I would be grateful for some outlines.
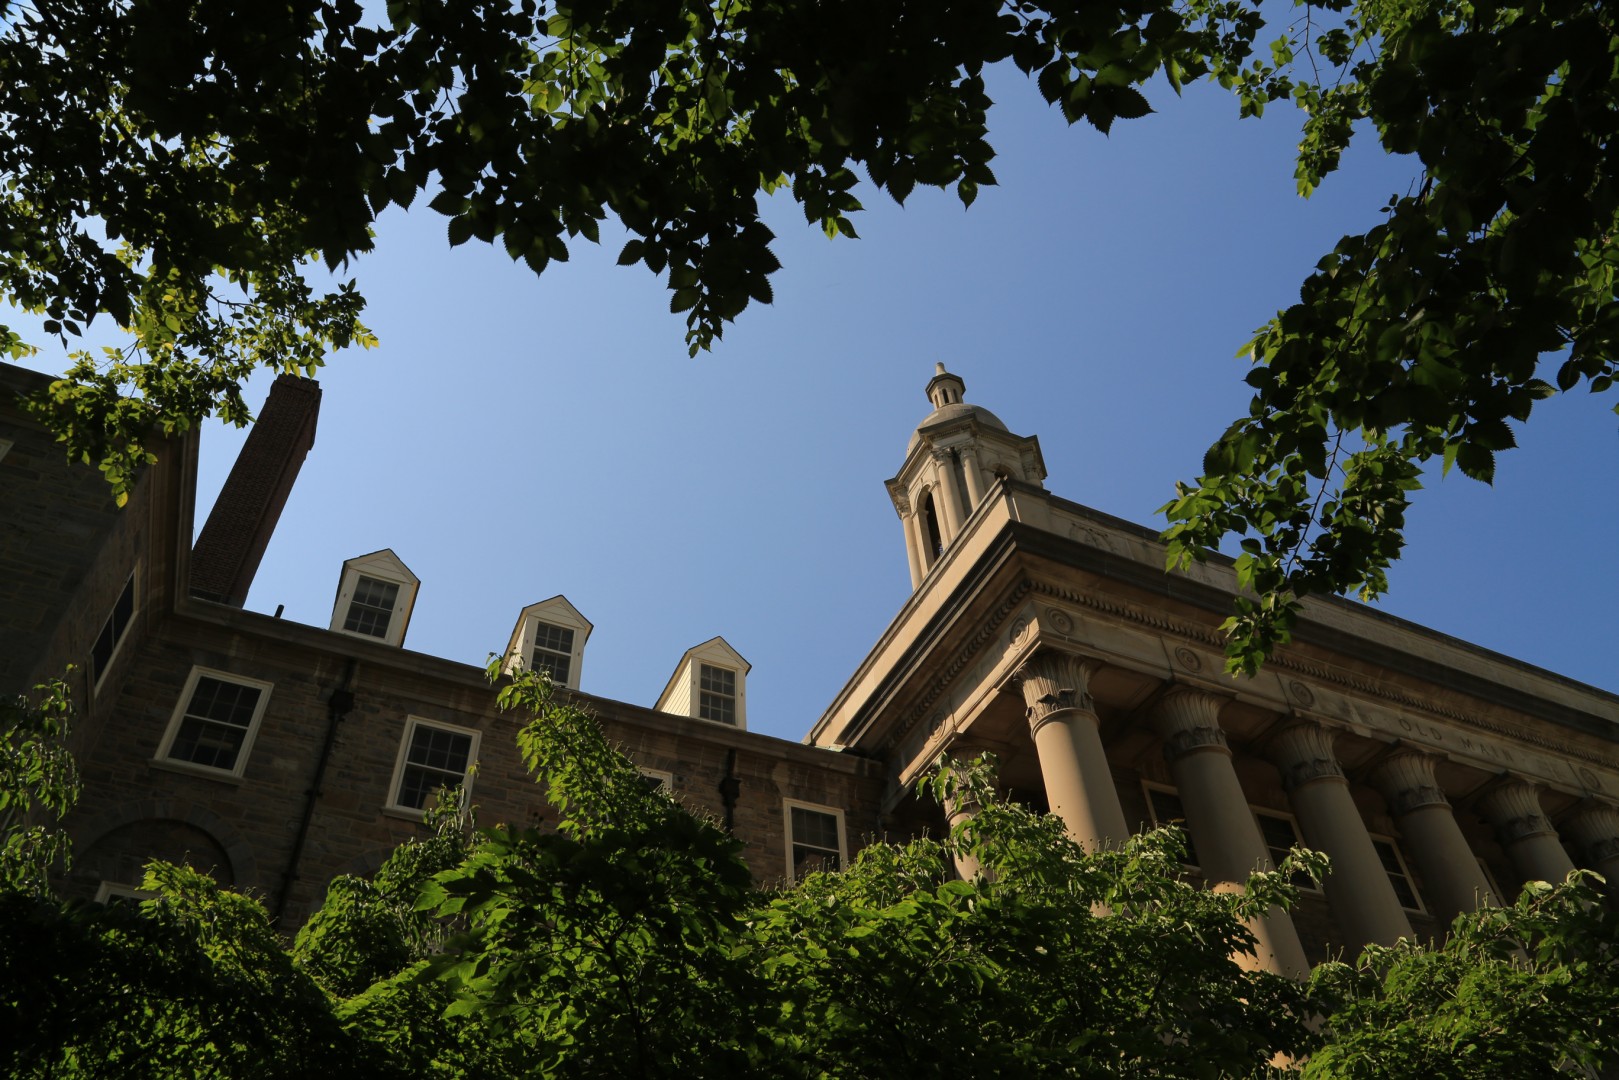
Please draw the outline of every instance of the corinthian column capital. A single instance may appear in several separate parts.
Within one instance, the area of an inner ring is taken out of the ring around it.
[[[1619,857],[1619,810],[1607,804],[1593,802],[1586,805],[1567,821],[1567,829],[1592,862],[1599,864]]]
[[[1497,830],[1499,840],[1504,847],[1525,839],[1543,836],[1556,836],[1556,831],[1545,815],[1540,803],[1537,785],[1521,780],[1512,780],[1493,790],[1479,802],[1479,809]]]
[[[1183,686],[1173,686],[1154,706],[1150,719],[1153,726],[1165,742],[1165,758],[1172,762],[1189,753],[1206,750],[1213,750],[1229,754],[1226,737],[1219,725],[1218,716],[1224,700],[1203,691]]]
[[[1407,751],[1396,754],[1385,761],[1374,770],[1370,778],[1382,793],[1388,804],[1391,815],[1398,818],[1415,810],[1430,806],[1449,806],[1449,801],[1435,779],[1435,760],[1429,755],[1414,751]]]
[[[1341,778],[1345,775],[1333,751],[1336,733],[1313,722],[1303,722],[1290,725],[1277,734],[1270,743],[1268,755],[1281,772],[1284,790],[1290,793],[1312,782],[1327,778]]]
[[[1012,680],[1019,686],[1024,698],[1031,731],[1036,731],[1055,715],[1072,709],[1092,713],[1094,709],[1087,685],[1095,666],[1070,654],[1050,649],[1041,649],[1015,671]]]

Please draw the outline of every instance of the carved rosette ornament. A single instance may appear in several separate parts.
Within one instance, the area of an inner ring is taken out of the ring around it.
[[[1479,809],[1496,828],[1499,842],[1505,847],[1524,840],[1541,836],[1555,836],[1557,832],[1545,815],[1539,800],[1538,789],[1534,784],[1519,780],[1514,780],[1500,786],[1479,801]]]
[[[1419,809],[1432,806],[1449,807],[1449,801],[1435,779],[1435,760],[1429,755],[1412,750],[1394,755],[1378,767],[1371,776],[1372,782],[1383,794],[1392,816],[1398,818]]]
[[[1567,830],[1584,851],[1592,863],[1601,864],[1619,858],[1619,810],[1603,803],[1590,803],[1566,822]]]
[[[1335,732],[1314,723],[1305,722],[1291,725],[1276,735],[1270,745],[1270,757],[1281,773],[1284,790],[1289,793],[1318,780],[1344,777],[1343,770],[1334,753]]]
[[[1166,759],[1172,762],[1187,754],[1207,749],[1229,754],[1226,737],[1218,724],[1218,714],[1224,700],[1199,690],[1178,686],[1170,689],[1154,707],[1151,722],[1165,742],[1164,752]]]
[[[1095,666],[1072,655],[1055,650],[1043,649],[1030,658],[1013,675],[1024,697],[1031,733],[1036,732],[1053,718],[1065,712],[1077,710],[1094,716],[1094,708],[1088,689],[1088,680]]]

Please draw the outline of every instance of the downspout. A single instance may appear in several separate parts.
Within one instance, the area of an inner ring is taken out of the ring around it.
[[[725,809],[724,826],[728,833],[733,831],[735,809],[738,801],[740,782],[735,773],[737,752],[734,747],[727,751],[725,773],[717,787]]]
[[[298,869],[318,800],[321,796],[324,777],[335,743],[339,726],[354,707],[355,699],[351,688],[357,663],[351,658],[346,666],[342,681],[328,698],[328,723],[324,741],[310,788],[306,791],[306,800],[302,816],[282,878],[275,905],[273,921],[279,927],[294,884],[298,879]]]

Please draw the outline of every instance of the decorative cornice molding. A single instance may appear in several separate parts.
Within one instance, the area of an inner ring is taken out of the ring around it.
[[[1230,753],[1226,737],[1218,722],[1218,714],[1225,700],[1192,687],[1172,686],[1154,706],[1149,721],[1165,742],[1165,759],[1172,762],[1189,753],[1208,750]]]
[[[1504,847],[1523,840],[1544,836],[1556,837],[1556,830],[1546,816],[1539,800],[1538,787],[1526,781],[1512,780],[1490,791],[1478,804],[1480,811],[1497,829],[1499,841]]]
[[[1414,751],[1398,753],[1381,763],[1369,776],[1372,782],[1382,793],[1389,807],[1390,814],[1397,819],[1416,810],[1432,806],[1450,807],[1450,803],[1442,789],[1438,786],[1435,774],[1435,759],[1430,755]]]
[[[883,752],[891,751],[900,744],[945,691],[954,678],[998,632],[1002,624],[1021,604],[1024,598],[1034,586],[1030,580],[1025,579],[1018,584],[984,621],[977,633],[962,646],[940,674],[934,679],[920,699],[907,713],[881,745]]]
[[[1290,794],[1303,786],[1322,779],[1333,778],[1344,779],[1344,772],[1334,753],[1335,732],[1314,722],[1301,722],[1288,726],[1274,736],[1269,745],[1269,756],[1281,773],[1284,791]]]
[[[1515,726],[1505,725],[1457,711],[1379,683],[1305,661],[1282,649],[1267,662],[1271,667],[1289,670],[1306,676],[1315,681],[1349,689],[1362,696],[1388,701],[1472,728],[1545,750],[1560,757],[1571,758],[1619,771],[1619,759],[1577,748]],[[1040,582],[1033,585],[1034,592],[1071,604],[1084,607],[1223,651],[1226,641],[1219,633],[1203,626],[1144,611],[1134,606]]]

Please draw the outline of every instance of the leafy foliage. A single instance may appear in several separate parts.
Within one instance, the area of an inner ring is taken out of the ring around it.
[[[1321,874],[1324,858],[1297,852],[1278,872],[1255,875],[1241,894],[1211,892],[1180,879],[1181,838],[1171,830],[1145,834],[1119,850],[1088,854],[1064,835],[1060,822],[999,798],[988,762],[956,766],[931,781],[936,795],[978,810],[944,839],[867,845],[851,867],[769,892],[756,889],[731,836],[646,786],[589,715],[553,700],[546,675],[522,673],[500,690],[503,705],[533,714],[519,742],[558,817],[556,832],[498,827],[467,836],[452,799],[439,805],[428,837],[400,848],[370,881],[341,878],[289,950],[260,904],[184,867],[152,863],[143,886],[157,895],[137,906],[68,904],[11,887],[0,893],[0,1069],[17,1076],[379,1077],[562,1076],[978,1077],[982,1076],[1253,1077],[1300,1071],[1313,1077],[1553,1075],[1563,1064],[1600,1069],[1619,1064],[1611,1018],[1619,995],[1619,920],[1584,874],[1556,887],[1535,884],[1514,907],[1459,918],[1446,945],[1368,949],[1357,965],[1325,964],[1307,986],[1237,964],[1255,946],[1245,920],[1294,898],[1293,867]],[[952,859],[972,859],[983,872],[961,881]]]
[[[1171,565],[1185,564],[1230,535],[1244,536],[1237,575],[1259,598],[1243,601],[1231,621],[1230,670],[1251,673],[1290,633],[1305,594],[1351,592],[1372,600],[1387,589],[1386,571],[1403,547],[1404,513],[1424,467],[1433,463],[1490,483],[1496,454],[1516,446],[1513,427],[1558,390],[1607,391],[1616,374],[1619,193],[1609,148],[1619,122],[1619,37],[1606,6],[1593,0],[1476,4],[1468,0],[1329,2],[1302,6],[1301,20],[1271,48],[1273,63],[1233,64],[1217,57],[1214,74],[1255,114],[1271,101],[1290,99],[1306,114],[1296,176],[1306,196],[1333,171],[1352,138],[1372,132],[1389,153],[1414,155],[1424,171],[1419,189],[1389,198],[1379,225],[1339,242],[1301,287],[1300,302],[1275,316],[1244,349],[1255,393],[1248,416],[1233,423],[1204,459],[1204,475],[1166,506]]]
[[[34,896],[45,895],[52,868],[66,869],[70,853],[67,834],[56,825],[76,803],[79,790],[77,768],[66,744],[73,708],[66,683],[57,680],[34,687],[35,700],[25,696],[0,702],[0,831],[4,837],[0,850],[0,888]]]

